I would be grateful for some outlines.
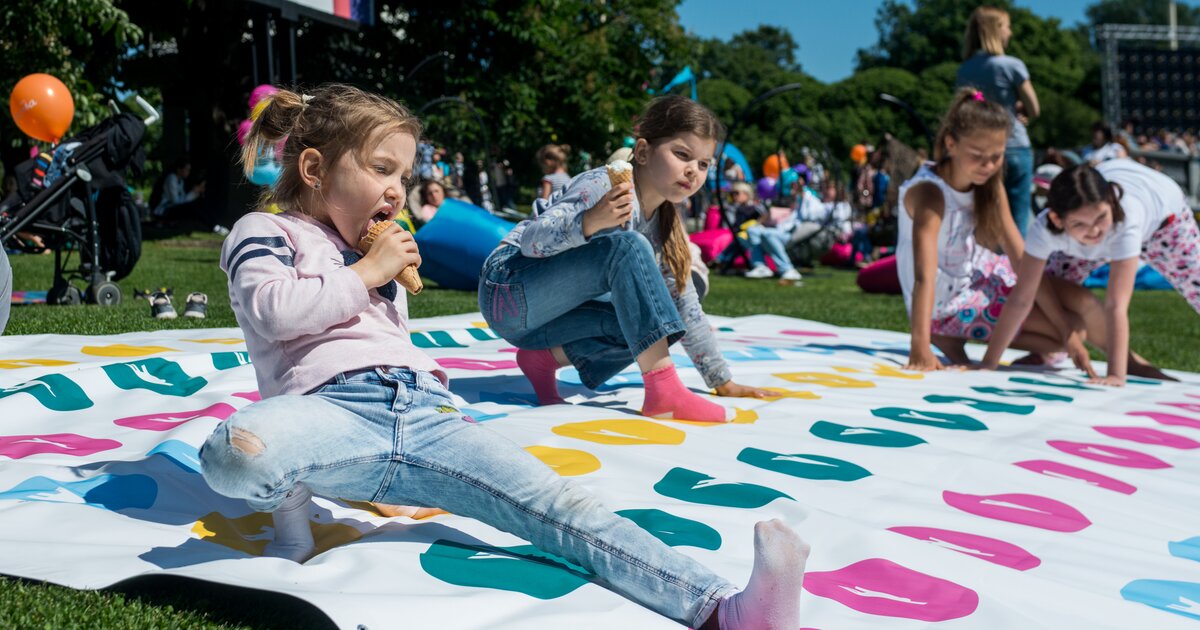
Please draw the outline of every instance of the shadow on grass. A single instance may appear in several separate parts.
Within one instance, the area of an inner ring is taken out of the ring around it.
[[[135,577],[118,583],[104,590],[123,594],[126,598],[140,601],[145,604],[161,607],[169,605],[175,609],[201,615],[216,623],[264,628],[327,630],[337,627],[319,608],[297,597],[276,592],[215,583],[180,576],[162,575],[148,575]]]

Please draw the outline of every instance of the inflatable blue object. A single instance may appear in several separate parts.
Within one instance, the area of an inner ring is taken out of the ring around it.
[[[1149,265],[1143,265],[1137,271],[1134,288],[1148,290],[1169,290],[1173,288],[1165,278]],[[1109,275],[1109,266],[1106,264],[1094,270],[1082,285],[1089,288],[1103,288],[1107,287]]]
[[[752,170],[749,163],[741,151],[734,145],[730,143],[725,143],[723,158],[730,158],[741,167],[747,181],[755,181]]]
[[[514,224],[491,214],[485,209],[457,199],[445,199],[433,219],[414,234],[422,259],[420,275],[434,281],[441,287],[459,290],[476,291],[481,270],[486,259],[508,232],[513,228]]]

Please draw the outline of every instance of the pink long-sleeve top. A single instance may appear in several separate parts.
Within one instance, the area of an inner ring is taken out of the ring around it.
[[[304,394],[343,372],[379,366],[396,366],[431,372],[447,385],[448,377],[436,362],[412,344],[408,328],[408,311],[405,291],[394,281],[369,291],[356,273],[348,267],[361,256],[332,229],[300,213],[271,214],[258,212],[245,215],[234,225],[222,248],[220,266],[228,275],[231,304],[254,365],[261,395],[265,398],[283,394]]]

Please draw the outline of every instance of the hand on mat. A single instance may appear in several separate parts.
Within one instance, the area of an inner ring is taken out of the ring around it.
[[[1085,372],[1090,379],[1096,379],[1098,376],[1091,363],[1090,356],[1081,339],[1073,335],[1067,345],[1067,352],[1073,363],[1077,368]]]
[[[945,369],[945,367],[935,355],[929,349],[910,351],[909,360],[904,369],[908,370],[923,371],[936,371]]]
[[[582,227],[585,238],[589,238],[597,232],[622,225],[628,222],[632,213],[634,196],[632,183],[626,182],[617,185],[602,197],[599,202],[584,214]]]
[[[1126,383],[1126,376],[1117,376],[1110,375],[1103,377],[1096,376],[1088,379],[1088,384],[1096,384],[1113,387],[1124,387]]]
[[[769,397],[775,397],[779,395],[776,392],[739,384],[729,380],[715,388],[716,394],[723,397],[742,397],[763,399]]]

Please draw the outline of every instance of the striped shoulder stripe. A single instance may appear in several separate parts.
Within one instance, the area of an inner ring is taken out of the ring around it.
[[[283,237],[250,237],[243,240],[234,247],[228,258],[232,262],[229,268],[229,276],[231,280],[236,277],[236,273],[239,267],[246,262],[261,257],[269,256],[278,260],[285,266],[290,267],[294,266],[294,260],[295,250],[289,246]],[[284,252],[273,251],[282,248]]]

